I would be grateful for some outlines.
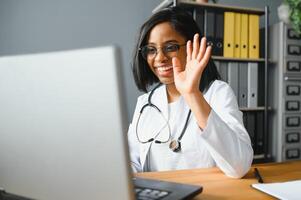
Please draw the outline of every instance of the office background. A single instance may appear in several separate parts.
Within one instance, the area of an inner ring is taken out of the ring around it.
[[[87,0],[46,0],[42,1],[38,0],[0,0],[0,56],[7,55],[24,54],[93,47],[114,44],[120,47],[122,56],[121,61],[123,70],[124,92],[126,96],[127,113],[128,119],[130,122],[135,107],[137,95],[141,95],[136,88],[132,76],[130,63],[135,40],[140,26],[151,14],[152,11],[162,0]],[[270,12],[270,24],[274,24],[278,21],[277,8],[283,0],[246,0],[242,1],[232,0],[219,0],[218,3],[230,5],[259,8],[263,8],[265,5],[269,6]]]

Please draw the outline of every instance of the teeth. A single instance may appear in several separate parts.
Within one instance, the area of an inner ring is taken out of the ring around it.
[[[161,72],[169,70],[173,67],[171,66],[167,66],[169,67],[157,67],[157,70]]]

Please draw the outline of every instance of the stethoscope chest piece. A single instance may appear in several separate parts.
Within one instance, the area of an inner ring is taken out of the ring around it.
[[[181,142],[178,140],[172,140],[169,145],[169,147],[173,152],[177,152],[181,151]]]

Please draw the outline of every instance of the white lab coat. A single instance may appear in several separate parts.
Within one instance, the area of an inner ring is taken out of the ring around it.
[[[222,81],[215,80],[203,96],[210,105],[212,109],[209,115],[206,127],[202,130],[197,124],[195,117],[192,112],[185,134],[182,139],[182,148],[181,152],[175,153],[172,159],[167,161],[171,162],[180,163],[169,170],[200,168],[219,167],[227,176],[239,178],[245,175],[250,168],[253,158],[253,150],[251,146],[250,138],[243,124],[242,113],[239,109],[236,98],[233,91],[228,84]],[[151,143],[142,144],[138,141],[135,129],[136,129],[137,121],[141,107],[148,102],[149,93],[138,97],[137,103],[132,122],[129,127],[128,134],[131,164],[134,172],[140,172],[145,171],[146,160]],[[152,103],[158,107],[162,112],[166,119],[168,119],[168,107],[166,87],[163,85],[156,89],[151,99]],[[158,116],[148,116],[148,120],[139,120],[139,136],[143,138],[144,131],[142,131],[144,126],[146,131],[149,126],[157,127]],[[185,103],[179,104],[179,113],[182,124],[178,124],[181,128],[185,122],[189,108],[183,98],[179,98]],[[143,115],[147,115],[147,111],[143,111]],[[177,162],[177,159],[182,159],[182,162]],[[177,126],[177,124],[170,124],[170,126]],[[155,156],[164,156],[159,154]],[[162,157],[163,162],[165,157]]]

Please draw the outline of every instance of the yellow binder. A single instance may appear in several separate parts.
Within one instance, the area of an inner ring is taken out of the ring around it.
[[[239,13],[235,13],[235,20],[234,25],[235,29],[234,33],[235,31],[234,38],[234,57],[236,58],[240,58],[241,38],[241,14]]]
[[[248,18],[248,14],[241,14],[241,40],[240,57],[243,58],[248,58],[248,45],[249,35]]]
[[[249,17],[249,58],[259,58],[259,17],[258,15],[250,14]]]
[[[233,12],[225,12],[224,15],[224,47],[223,51],[224,53],[224,57],[234,57],[234,29],[235,13]]]

